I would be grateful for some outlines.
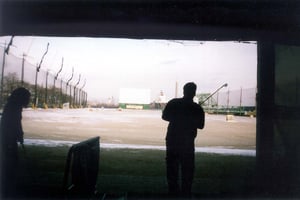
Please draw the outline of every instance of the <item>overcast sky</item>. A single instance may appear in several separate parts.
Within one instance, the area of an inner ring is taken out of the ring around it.
[[[118,101],[120,88],[128,88],[151,89],[151,100],[156,99],[162,90],[169,99],[174,98],[176,81],[178,83],[179,95],[182,96],[182,87],[186,82],[193,81],[198,85],[197,93],[208,92],[212,92],[225,83],[229,83],[227,90],[238,90],[241,88],[256,88],[257,56],[257,49],[255,44],[232,42],[215,42],[160,40],[110,39],[112,38],[82,38],[30,37],[25,37],[15,36],[13,42],[13,46],[10,53],[20,56],[24,53],[28,54],[27,60],[34,64],[39,63],[48,43],[49,43],[49,50],[42,65],[42,69],[48,70],[55,75],[60,68],[62,57],[64,58],[64,67],[60,76],[64,81],[70,78],[72,71],[72,67],[74,67],[74,78],[72,84],[75,84],[78,80],[79,74],[81,74],[81,81],[78,87],[81,87],[86,79],[86,84],[84,89],[88,94],[89,100],[104,101],[111,97]],[[0,37],[0,44],[9,43],[10,37]]]

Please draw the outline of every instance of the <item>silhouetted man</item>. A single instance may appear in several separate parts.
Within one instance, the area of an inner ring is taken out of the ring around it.
[[[15,192],[16,177],[17,171],[16,171],[18,163],[18,142],[23,145],[23,135],[24,135],[21,123],[22,115],[22,108],[27,106],[29,102],[30,98],[30,93],[27,89],[23,88],[18,88],[13,91],[8,99],[7,104],[5,105],[1,119],[0,146],[1,144],[1,188],[2,198],[11,197]]]
[[[183,98],[175,98],[168,102],[164,110],[163,109],[162,119],[169,121],[168,129],[166,137],[166,155],[167,177],[169,193],[171,195],[182,195],[187,197],[191,196],[191,190],[194,173],[194,140],[197,135],[197,129],[203,129],[205,118],[204,112],[201,106],[193,101],[193,99],[196,93],[196,84],[191,82],[185,84],[183,90],[184,95]],[[179,174],[181,175],[180,179],[182,184],[180,188],[179,181]]]

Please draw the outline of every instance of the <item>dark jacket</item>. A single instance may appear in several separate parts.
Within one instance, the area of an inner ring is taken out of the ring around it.
[[[7,103],[3,111],[1,119],[1,146],[3,153],[16,153],[17,149],[17,142],[20,142],[22,145],[24,141],[23,137],[24,133],[23,133],[21,121],[22,117],[22,106],[16,106],[15,104],[11,103]]]
[[[198,104],[190,100],[183,98],[176,98],[168,102],[164,110],[163,109],[162,119],[169,121],[168,129],[166,137],[167,144],[174,145],[179,145],[184,147],[190,145],[194,146],[193,144],[194,140],[197,135],[197,129],[204,129],[205,116],[202,107]]]

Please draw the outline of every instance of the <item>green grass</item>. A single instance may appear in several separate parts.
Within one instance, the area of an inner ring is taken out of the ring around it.
[[[101,149],[97,188],[99,193],[118,194],[126,193],[132,196],[164,196],[167,192],[167,187],[165,175],[165,151],[155,150],[112,149]],[[255,166],[255,157],[229,156],[212,154],[196,153],[196,169],[193,190],[196,196],[215,197],[247,197],[253,195]],[[25,154],[20,150],[20,166],[18,172],[18,197],[58,198],[62,197],[62,186],[67,154],[69,147],[55,147],[28,146]]]

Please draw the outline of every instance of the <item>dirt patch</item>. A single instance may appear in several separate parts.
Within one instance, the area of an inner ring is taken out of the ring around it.
[[[23,127],[25,134],[25,138],[36,139],[66,140],[71,141],[79,141],[87,139],[91,137],[100,136],[101,142],[106,143],[134,144],[153,145],[165,145],[165,136],[168,124],[168,122],[161,120],[161,110],[124,110],[120,111],[115,109],[85,109],[63,110],[58,109],[38,110],[27,109],[23,111]],[[226,116],[220,115],[210,115],[206,114],[206,122],[204,130],[198,130],[198,135],[196,139],[196,147],[218,146],[245,149],[255,149],[256,143],[256,118],[240,117],[234,116],[234,120],[226,121]]]

